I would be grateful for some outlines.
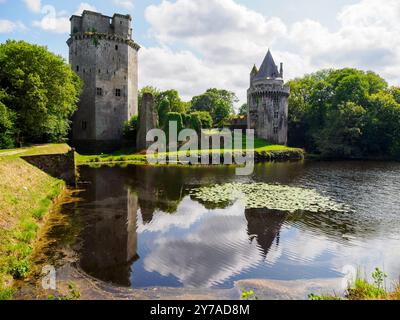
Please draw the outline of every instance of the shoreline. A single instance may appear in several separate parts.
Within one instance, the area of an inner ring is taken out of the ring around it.
[[[109,164],[125,163],[151,166],[155,164],[149,163],[145,154],[117,155],[84,155],[76,154],[77,166],[84,165]],[[260,151],[254,151],[254,163],[273,162],[300,161],[305,160],[305,152],[301,149],[284,149],[280,150]],[[164,166],[177,165],[202,166],[208,166],[212,165],[212,157],[219,154],[221,159],[221,163],[216,165],[226,165],[228,166],[236,164],[223,164],[224,152],[217,151],[219,152],[198,152],[198,164],[182,163],[178,160],[171,163],[159,164],[154,165],[166,165]],[[206,154],[210,157],[210,164],[201,164],[201,157]],[[176,157],[179,155],[177,154],[172,156]],[[166,154],[166,158],[170,155]]]
[[[0,300],[12,299],[19,282],[30,277],[35,267],[34,256],[38,240],[49,221],[52,217],[52,213],[57,203],[61,202],[66,191],[65,183],[61,180],[52,177],[21,159],[18,155],[13,153],[0,158],[0,226],[2,230],[0,237]]]

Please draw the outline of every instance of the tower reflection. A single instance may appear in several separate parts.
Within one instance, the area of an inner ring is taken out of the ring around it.
[[[137,226],[138,198],[136,194],[130,191],[125,189],[122,174],[118,174],[118,170],[105,169],[103,170],[94,170],[87,172],[91,175],[89,178],[91,182],[86,192],[86,197],[89,201],[84,206],[84,219],[86,223],[82,236],[83,242],[81,253],[80,264],[84,271],[96,278],[119,285],[126,286],[131,286],[130,280],[131,268],[133,262],[140,258],[137,253],[138,247]]]

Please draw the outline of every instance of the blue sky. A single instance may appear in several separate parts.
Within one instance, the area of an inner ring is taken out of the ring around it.
[[[140,53],[140,85],[154,85],[162,89],[177,88],[186,100],[210,87],[221,87],[235,91],[241,100],[245,101],[249,72],[253,64],[260,64],[268,48],[271,49],[277,63],[284,62],[286,79],[294,78],[321,68],[355,67],[374,70],[383,76],[393,85],[400,85],[400,41],[398,36],[400,29],[400,1],[396,0],[198,0],[85,0],[56,1],[52,0],[0,0],[0,40],[17,39],[48,46],[50,50],[67,58],[68,18],[73,14],[89,8],[111,16],[114,12],[131,14],[133,18],[134,39],[142,46]]]

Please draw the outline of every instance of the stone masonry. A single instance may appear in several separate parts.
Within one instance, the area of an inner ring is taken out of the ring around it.
[[[72,68],[84,82],[84,88],[78,106],[78,110],[73,117],[72,132],[72,144],[80,152],[94,151],[99,152],[108,151],[120,147],[123,139],[123,124],[138,112],[138,51],[141,47],[132,40],[131,15],[116,14],[112,17],[89,11],[84,11],[82,16],[71,16],[71,35],[67,43],[69,47],[69,60]]]
[[[157,127],[157,114],[155,108],[155,103],[153,95],[149,93],[144,93],[143,98],[142,96],[142,101],[139,112],[139,130],[137,136],[137,141],[136,145],[138,150],[141,151],[146,149],[150,146],[151,142],[146,142],[146,136],[149,131]]]
[[[283,75],[283,64],[281,63],[279,72],[271,53],[269,50],[259,70],[254,66],[250,75],[250,87],[248,90],[248,129],[255,129],[255,135],[272,143],[286,145],[288,134],[288,98],[290,94],[290,90],[288,86],[284,84]]]

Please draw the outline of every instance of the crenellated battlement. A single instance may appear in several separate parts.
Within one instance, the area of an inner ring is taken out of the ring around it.
[[[132,38],[132,32],[131,25],[132,19],[130,15],[114,14],[113,17],[107,16],[99,13],[86,10],[82,12],[82,16],[73,15],[70,19],[71,23],[71,35],[76,35],[74,34],[81,33],[94,32],[104,34],[113,34],[118,35],[124,38]]]

